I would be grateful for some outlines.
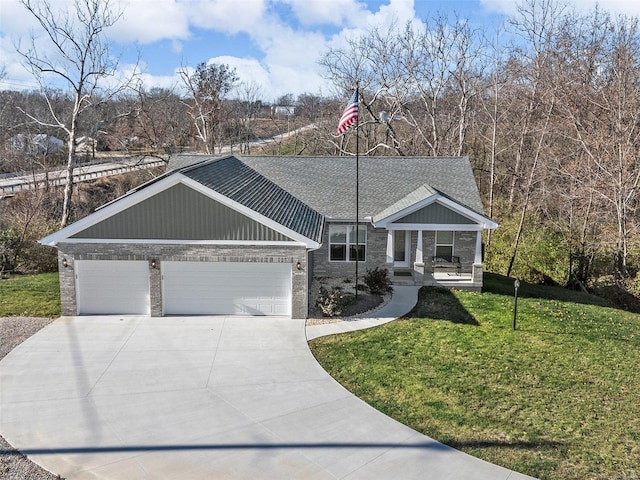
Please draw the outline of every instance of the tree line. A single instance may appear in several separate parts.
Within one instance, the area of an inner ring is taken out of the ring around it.
[[[554,0],[525,0],[506,24],[491,31],[474,29],[466,19],[435,15],[418,24],[395,25],[389,29],[372,29],[368,33],[326,53],[322,61],[328,76],[346,91],[358,83],[361,94],[360,142],[367,154],[424,155],[469,155],[489,214],[502,226],[485,240],[489,268],[504,274],[584,288],[603,278],[637,292],[640,261],[639,236],[640,217],[638,188],[640,180],[640,40],[637,17],[613,16],[597,8],[581,14]],[[345,153],[352,151],[352,138],[344,137],[335,146]]]
[[[434,14],[420,21],[373,29],[323,53],[321,67],[337,94],[330,98],[310,94],[279,99],[282,105],[296,105],[296,114],[316,126],[290,154],[353,155],[355,128],[342,137],[332,136],[344,102],[358,85],[360,94],[360,120],[358,130],[362,155],[409,155],[432,156],[465,155],[471,159],[488,215],[502,225],[485,239],[486,261],[490,270],[532,280],[592,289],[599,281],[640,292],[639,197],[640,38],[637,17],[608,14],[598,8],[579,12],[556,0],[523,0],[509,21],[492,29],[475,28],[467,18]],[[235,144],[241,153],[251,153],[250,144],[258,136],[255,118],[275,115],[261,99],[260,85],[244,83],[228,65],[201,64],[194,70],[180,69],[181,89],[146,89],[133,76],[122,89],[92,90],[91,105],[77,117],[77,130],[101,138],[103,148],[137,147],[170,154],[183,147],[213,154],[221,144]],[[2,103],[2,139],[16,125],[55,128],[55,119],[76,111],[78,90],[54,91],[44,88],[38,93],[0,92]],[[78,5],[99,13],[107,0],[77,0]],[[109,9],[108,23],[118,18]],[[36,52],[25,51],[27,62]]]
[[[218,153],[223,146],[244,154],[251,154],[253,142],[313,123],[324,117],[333,117],[341,107],[339,101],[307,93],[295,97],[291,94],[284,95],[272,102],[265,101],[255,95],[247,96],[244,83],[239,82],[229,97],[217,100],[195,99],[176,88],[141,87],[134,91],[129,91],[102,103],[101,107],[82,116],[78,123],[76,142],[77,146],[83,145],[87,137],[91,137],[90,147],[79,149],[75,154],[76,163],[90,161],[98,154],[139,154],[154,155],[166,159],[171,155],[186,151]],[[22,172],[65,164],[66,152],[50,149],[35,150],[15,140],[16,135],[25,135],[30,138],[36,135],[58,137],[67,141],[67,137],[57,128],[30,121],[23,111],[28,111],[35,117],[42,119],[50,115],[48,109],[51,104],[59,112],[69,111],[72,107],[70,99],[61,91],[49,91],[46,100],[39,91],[0,91],[0,173]],[[229,66],[212,64],[205,67],[210,69]]]

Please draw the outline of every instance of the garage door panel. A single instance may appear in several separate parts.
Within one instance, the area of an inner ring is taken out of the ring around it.
[[[291,315],[291,264],[211,262],[162,262],[162,273],[164,314],[212,314],[265,315]]]
[[[79,260],[75,262],[77,306],[78,315],[101,314],[116,314],[149,315],[150,311],[149,269],[147,261],[115,261],[93,260]]]

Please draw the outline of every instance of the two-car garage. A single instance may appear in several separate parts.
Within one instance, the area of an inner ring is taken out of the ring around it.
[[[291,315],[292,296],[292,268],[290,263],[227,262],[166,261],[155,264],[161,276],[162,315],[269,315],[286,316]],[[77,311],[79,315],[96,314],[114,314],[147,315],[151,313],[151,277],[153,268],[148,261],[76,260],[75,265]]]
[[[163,309],[165,315],[187,314],[191,315],[204,314],[275,315],[291,315],[291,265],[287,263],[217,262],[175,262],[169,261],[162,264],[162,287]]]

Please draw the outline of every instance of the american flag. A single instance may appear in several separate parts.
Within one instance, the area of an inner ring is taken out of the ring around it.
[[[356,89],[353,95],[343,113],[338,126],[336,133],[336,135],[340,135],[347,131],[349,128],[358,122],[358,112],[359,108],[358,101],[358,89]]]

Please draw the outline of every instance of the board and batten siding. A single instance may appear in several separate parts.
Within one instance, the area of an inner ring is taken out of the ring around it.
[[[447,225],[460,224],[475,224],[475,221],[464,216],[439,203],[436,202],[405,216],[393,222],[395,223],[418,224],[443,224]]]
[[[71,236],[76,239],[98,238],[103,239],[147,239],[170,240],[215,240],[292,241],[292,239],[182,184],[178,184]]]

